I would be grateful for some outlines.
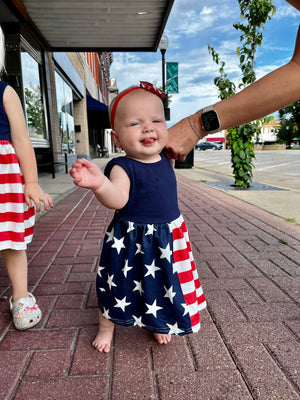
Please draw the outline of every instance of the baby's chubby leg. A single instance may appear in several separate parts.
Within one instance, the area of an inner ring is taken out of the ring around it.
[[[93,347],[100,352],[108,353],[110,351],[112,338],[113,336],[114,328],[114,324],[105,318],[104,317],[101,311],[99,309],[99,327],[98,332],[92,344]]]

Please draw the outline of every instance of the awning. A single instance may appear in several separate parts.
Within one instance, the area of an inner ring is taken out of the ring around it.
[[[97,111],[101,110],[102,111],[106,111],[108,110],[108,106],[101,102],[88,95],[87,96],[87,110],[90,111]]]
[[[104,129],[110,129],[110,125],[108,113],[108,106],[88,95],[87,96],[87,106],[88,122],[89,128],[91,128],[95,130]]]
[[[52,52],[57,51],[69,52],[80,51],[98,51],[105,52],[128,51],[156,51],[173,5],[174,0],[133,0],[129,1],[119,0],[63,0],[0,0],[0,24],[18,22],[27,32],[42,42],[45,49]]]

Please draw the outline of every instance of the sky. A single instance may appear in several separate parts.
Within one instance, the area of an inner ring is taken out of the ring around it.
[[[240,44],[240,32],[233,27],[233,23],[241,21],[239,4],[237,0],[175,0],[167,23],[164,31],[169,39],[169,45],[165,55],[166,62],[179,62],[179,94],[171,94],[171,119],[167,125],[171,126],[183,118],[204,107],[219,101],[217,89],[214,84],[214,79],[219,73],[218,68],[208,51],[208,44],[213,47],[225,63],[225,71],[228,75],[228,78],[238,85],[240,81],[240,72],[238,56],[236,54],[236,49]],[[272,0],[277,10],[271,20],[266,22],[262,45],[257,50],[255,71],[257,79],[288,62],[292,56],[298,27],[300,20],[300,12],[283,0]],[[113,62],[111,66],[110,76],[115,77],[120,91],[143,80],[155,83],[158,87],[162,87],[162,58],[159,48],[157,52],[139,53],[113,53]]]

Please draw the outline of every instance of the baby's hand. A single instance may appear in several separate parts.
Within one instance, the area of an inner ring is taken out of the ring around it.
[[[91,162],[83,158],[76,161],[73,165],[69,173],[72,177],[75,185],[85,188],[88,188],[93,190],[97,190],[104,183],[105,177],[102,171],[98,167],[98,166]]]
[[[44,207],[46,211],[50,208],[48,207],[53,207],[53,202],[51,196],[43,191],[40,186],[36,183],[30,183],[26,184],[25,182],[25,187],[24,191],[25,201],[29,208],[30,207],[31,207],[33,201],[36,207],[36,211],[40,213],[41,207],[41,202],[44,203]]]

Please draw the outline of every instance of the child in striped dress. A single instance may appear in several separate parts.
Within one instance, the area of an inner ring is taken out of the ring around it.
[[[27,271],[28,267],[26,253],[27,244],[31,242],[32,238],[35,219],[34,203],[39,213],[42,201],[46,210],[53,205],[51,197],[42,191],[38,184],[37,170],[34,151],[27,132],[26,124],[21,103],[17,94],[11,86],[4,82],[0,81],[0,208],[0,251],[5,263],[12,286],[12,295],[9,301],[15,327],[20,330],[31,328],[39,322],[41,317],[41,311],[36,303],[34,296],[28,292]],[[3,33],[0,27],[0,73],[4,68],[5,49]]]
[[[168,138],[168,134],[161,97],[165,95],[148,82],[141,82],[140,86],[129,88],[117,96],[110,107],[110,118],[112,129],[112,138],[117,147],[124,149],[126,156],[112,159],[108,164],[103,174],[95,164],[83,159],[77,160],[70,172],[76,185],[92,189],[96,197],[103,205],[117,210],[104,239],[96,283],[99,309],[99,330],[92,345],[99,351],[109,353],[115,323],[125,326],[137,325],[152,332],[158,343],[163,344],[170,342],[172,334],[181,335],[197,332],[200,328],[199,311],[205,307],[206,303],[196,270],[186,225],[178,208],[176,178],[170,161],[162,152]]]

